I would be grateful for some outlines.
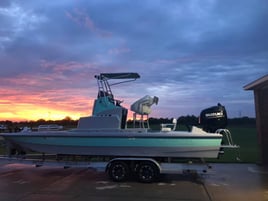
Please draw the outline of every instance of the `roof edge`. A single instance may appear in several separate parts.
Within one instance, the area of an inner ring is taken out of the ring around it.
[[[265,75],[254,81],[248,84],[243,87],[245,91],[246,90],[252,90],[263,84],[264,82],[268,82],[268,74]]]

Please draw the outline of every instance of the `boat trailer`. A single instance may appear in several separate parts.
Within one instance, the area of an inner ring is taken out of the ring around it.
[[[176,162],[171,158],[165,159],[166,161],[160,161],[156,159],[152,158],[119,157],[115,158],[82,156],[66,155],[33,154],[28,154],[26,155],[11,155],[13,156],[1,155],[0,158],[0,162],[9,163],[15,164],[14,163],[30,165],[34,167],[40,167],[44,166],[55,167],[61,167],[65,169],[70,168],[88,168],[93,169],[99,172],[106,172],[110,178],[114,181],[118,182],[125,181],[132,176],[140,182],[145,183],[149,183],[153,182],[157,180],[161,174],[182,174],[201,175],[206,174],[213,168],[207,163],[203,159],[188,160],[184,160],[184,162]]]

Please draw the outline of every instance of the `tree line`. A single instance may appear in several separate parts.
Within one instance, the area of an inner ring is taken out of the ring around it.
[[[56,124],[62,126],[66,129],[70,128],[74,128],[78,125],[78,120],[73,120],[71,117],[67,116],[64,119],[60,120],[48,120],[40,119],[36,121],[23,121],[19,122],[5,121],[0,121],[0,125],[4,125],[9,132],[13,132],[13,131],[17,132],[21,130],[23,127],[36,128],[40,125]],[[229,118],[228,121],[228,125],[233,126],[231,125],[240,126],[255,126],[256,124],[256,120],[255,118],[245,117],[242,117],[238,118]],[[187,125],[191,126],[193,125],[198,126],[199,124],[199,117],[192,115],[188,115],[186,116],[182,116],[177,118],[177,124],[180,125]],[[173,118],[149,118],[150,125],[159,125],[163,123],[171,123]],[[130,125],[134,122],[132,120],[128,120],[128,125]]]
[[[256,119],[251,117],[241,117],[237,118],[228,118],[228,125],[246,125],[255,126],[256,124]],[[191,125],[198,126],[199,124],[199,117],[192,115],[188,115],[186,116],[182,116],[178,118],[177,119],[177,124],[186,125]],[[155,124],[168,123],[172,122],[172,118],[151,118],[149,119],[151,124]]]

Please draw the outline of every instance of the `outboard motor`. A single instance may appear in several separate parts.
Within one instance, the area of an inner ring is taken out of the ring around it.
[[[227,125],[227,114],[224,106],[222,106],[219,102],[218,105],[205,109],[200,113],[199,122],[201,125],[204,131],[208,132],[213,133],[218,129],[225,129]]]

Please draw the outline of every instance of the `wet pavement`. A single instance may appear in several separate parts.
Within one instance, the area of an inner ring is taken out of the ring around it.
[[[261,201],[268,201],[268,169],[252,164],[212,164],[212,171],[206,175],[196,177],[181,175],[164,175],[159,182],[148,184],[139,183],[133,180],[121,183],[116,183],[109,180],[105,173],[101,173],[91,169],[80,168],[66,169],[54,167],[42,167],[36,168],[28,165],[0,163],[0,201],[7,201],[68,201],[73,200],[78,201],[83,200],[106,201],[121,201],[126,200],[130,201],[135,200],[143,201],[147,200],[162,201],[171,201],[175,200],[184,201],[230,201],[234,200],[238,201],[242,200]]]

